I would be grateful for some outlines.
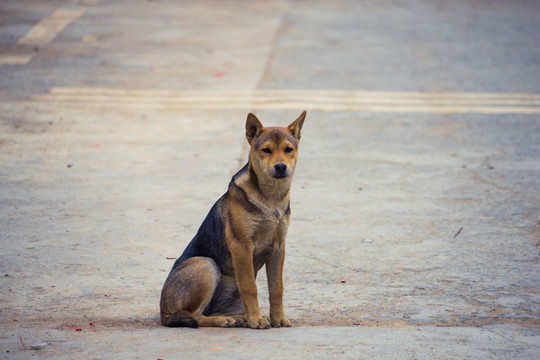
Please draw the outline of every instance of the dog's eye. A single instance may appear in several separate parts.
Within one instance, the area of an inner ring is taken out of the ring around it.
[[[263,148],[262,151],[268,154],[271,154],[272,153],[271,149],[267,148]]]
[[[288,145],[285,149],[285,153],[289,153],[293,151],[294,150],[290,147]]]

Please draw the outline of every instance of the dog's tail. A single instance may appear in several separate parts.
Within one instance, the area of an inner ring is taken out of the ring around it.
[[[167,315],[161,314],[161,321],[164,326],[173,327],[185,327],[198,328],[200,323],[188,313],[184,311],[176,313],[171,315]]]

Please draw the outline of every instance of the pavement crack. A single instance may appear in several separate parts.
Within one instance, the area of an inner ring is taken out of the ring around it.
[[[287,27],[287,22],[286,18],[291,5],[286,3],[283,10],[278,26],[277,26],[271,41],[270,43],[269,52],[265,63],[260,74],[259,78],[257,82],[256,89],[261,89],[264,82],[266,76],[269,72],[271,66],[275,57],[277,47],[277,43],[280,36],[284,31]]]

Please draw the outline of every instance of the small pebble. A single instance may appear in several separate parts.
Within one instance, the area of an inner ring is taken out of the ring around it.
[[[44,348],[47,344],[48,343],[40,343],[36,344],[30,345],[30,349],[33,350],[40,350]]]

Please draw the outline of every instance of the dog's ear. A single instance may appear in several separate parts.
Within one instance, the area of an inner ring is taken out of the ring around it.
[[[249,144],[251,145],[254,139],[259,136],[262,132],[264,128],[260,121],[258,119],[253,113],[249,113],[247,117],[246,124],[246,137]]]
[[[300,140],[301,136],[301,131],[304,121],[306,115],[306,111],[304,110],[300,116],[292,123],[288,126],[289,132],[290,130],[293,135],[298,140]]]

